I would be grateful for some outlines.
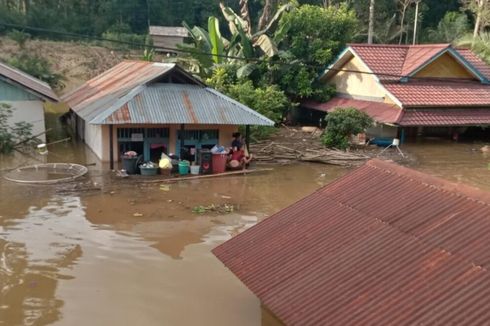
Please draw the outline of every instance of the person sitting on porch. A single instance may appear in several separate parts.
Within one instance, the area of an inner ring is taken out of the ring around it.
[[[228,165],[229,168],[234,170],[237,169],[245,169],[251,161],[253,157],[251,156],[253,155],[247,156],[244,151],[241,147],[241,149],[233,151],[232,151]]]

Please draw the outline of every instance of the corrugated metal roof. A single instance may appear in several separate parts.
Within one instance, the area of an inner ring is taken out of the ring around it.
[[[488,269],[490,265],[490,193],[462,185],[452,183],[387,162],[372,160],[366,164],[260,223],[214,249],[214,253],[237,277],[243,281],[276,316],[288,325],[485,325],[490,323],[490,277]]]
[[[484,109],[462,108],[464,109],[447,109],[435,108],[433,109],[408,109],[403,111],[402,117],[398,123],[402,126],[475,126],[490,125],[490,108]]]
[[[188,36],[188,32],[186,28],[182,27],[162,26],[150,26],[149,31],[149,35],[163,36],[186,37]]]
[[[15,68],[0,62],[0,78],[4,79],[8,82],[22,86],[34,93],[41,98],[57,102],[59,100],[57,95],[53,91],[51,87],[46,83],[34,77]]]
[[[167,83],[169,84],[153,84],[139,88],[137,94],[129,95],[130,99],[128,101],[123,97],[120,102],[126,102],[119,107],[113,106],[114,111],[107,110],[102,114],[90,121],[95,124],[217,124],[240,125],[271,125],[275,123],[247,107],[212,89],[196,85]]]
[[[382,123],[389,123],[393,124],[397,122],[403,111],[395,105],[391,105],[386,103],[353,99],[339,97],[335,97],[328,101],[323,103],[309,100],[302,102],[302,106],[313,109],[326,112],[332,112],[338,108],[347,108],[352,107],[364,112],[370,116],[376,121]]]
[[[274,125],[272,121],[249,108],[210,88],[206,88],[202,83],[174,64],[154,63],[142,61],[125,61],[87,82],[62,98],[76,114],[88,122],[94,124],[122,124],[126,123],[179,124],[184,123],[248,125]],[[176,70],[187,77],[193,84],[169,84],[157,83],[158,79]]]
[[[154,63],[145,61],[123,61],[112,68],[88,81],[76,89],[68,93],[62,97],[62,101],[66,102],[70,108],[78,114],[82,119],[89,120],[98,114],[98,111],[106,109],[116,102],[119,98],[125,95],[135,88],[164,75],[168,72],[175,68],[175,64]]]

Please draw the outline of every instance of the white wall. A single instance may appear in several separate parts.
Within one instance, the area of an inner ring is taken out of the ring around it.
[[[13,110],[13,115],[11,119],[9,119],[9,123],[12,127],[16,122],[20,122],[24,121],[33,124],[32,134],[35,135],[45,131],[45,124],[43,102],[39,100],[33,101],[3,101],[1,102],[10,105]],[[47,137],[43,134],[38,137],[42,142],[45,142]]]
[[[103,140],[102,125],[95,125],[87,123],[86,122],[85,127],[84,140],[86,144],[96,155],[101,160],[103,156]]]

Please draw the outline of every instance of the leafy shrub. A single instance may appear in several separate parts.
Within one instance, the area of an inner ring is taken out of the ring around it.
[[[0,103],[0,153],[4,154],[11,153],[17,143],[22,142],[28,140],[32,137],[32,129],[33,125],[29,123],[25,122],[19,122],[15,123],[13,127],[8,123],[9,119],[13,116],[13,111],[10,105],[4,103]],[[26,142],[27,145],[30,142]]]
[[[7,33],[7,37],[8,37],[18,43],[18,44],[20,48],[24,48],[26,41],[30,39],[31,35],[28,33],[23,32],[18,30],[13,30]]]
[[[323,143],[328,147],[332,147],[346,150],[349,146],[349,136],[357,134],[362,132],[373,125],[374,121],[369,115],[354,108],[338,108],[333,112],[328,114],[325,119],[327,124],[325,131],[322,138]]]
[[[9,64],[49,84],[51,87],[60,89],[64,87],[64,84],[62,82],[63,77],[60,75],[52,72],[50,63],[45,59],[39,56],[35,55],[31,55],[24,52],[9,60]]]

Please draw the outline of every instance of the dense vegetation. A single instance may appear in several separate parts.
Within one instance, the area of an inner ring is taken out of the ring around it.
[[[10,63],[58,86],[61,77],[41,69],[48,65],[22,51],[27,32],[33,37],[73,39],[78,37],[66,33],[84,34],[92,37],[120,41],[117,46],[122,48],[134,45],[144,51],[142,58],[151,61],[154,57],[147,35],[148,25],[185,26],[190,34],[190,43],[182,46],[180,55],[166,60],[177,61],[226,94],[248,105],[277,122],[285,119],[287,110],[306,97],[325,102],[334,93],[333,89],[318,84],[317,77],[335,58],[348,42],[364,42],[404,44],[442,42],[471,47],[486,60],[490,62],[490,34],[486,31],[490,26],[490,0],[221,0],[0,0],[0,32],[7,33],[18,42],[21,51]],[[31,27],[57,31],[53,33]],[[28,26],[21,33],[22,26]]]

